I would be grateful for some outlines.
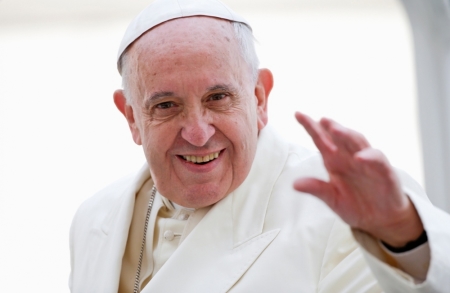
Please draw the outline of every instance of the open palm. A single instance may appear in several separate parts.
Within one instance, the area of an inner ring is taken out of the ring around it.
[[[297,120],[306,130],[312,138],[323,158],[324,164],[329,174],[329,181],[327,182],[313,178],[300,178],[295,181],[294,186],[296,190],[312,194],[323,200],[330,208],[352,227],[367,232],[393,246],[403,246],[409,241],[416,239],[423,231],[422,223],[413,205],[407,195],[403,193],[399,180],[394,170],[383,153],[371,147],[364,136],[329,119],[324,118],[317,122],[302,113],[296,113]]]

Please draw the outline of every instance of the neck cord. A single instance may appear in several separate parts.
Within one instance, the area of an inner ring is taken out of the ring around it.
[[[148,207],[145,221],[143,238],[141,246],[136,274],[133,293],[139,293],[140,291],[139,287],[140,279],[141,268],[143,259],[143,254],[145,247],[147,230],[151,211],[155,197],[157,191],[155,186],[153,186],[151,191],[151,195],[148,203]]]

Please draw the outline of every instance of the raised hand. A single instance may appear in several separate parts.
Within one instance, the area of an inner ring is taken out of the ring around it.
[[[294,188],[299,191],[309,193],[316,196],[322,200],[350,226],[364,231],[394,247],[404,246],[407,242],[417,239],[423,231],[422,223],[413,204],[402,190],[397,175],[385,156],[379,150],[373,149],[362,134],[344,127],[329,119],[324,118],[317,122],[306,115],[296,112],[296,118],[309,134],[322,155],[325,166],[329,174],[329,182],[322,181],[314,178],[300,178],[295,181]]]

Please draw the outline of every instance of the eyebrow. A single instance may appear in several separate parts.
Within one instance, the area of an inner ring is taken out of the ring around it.
[[[149,108],[151,103],[155,102],[165,97],[175,96],[174,92],[166,91],[157,91],[159,92],[155,92],[152,94],[145,100],[144,105],[147,110]]]
[[[232,92],[232,93],[236,92],[236,89],[233,87],[229,85],[225,84],[219,84],[211,87],[207,88],[208,91],[225,91]]]

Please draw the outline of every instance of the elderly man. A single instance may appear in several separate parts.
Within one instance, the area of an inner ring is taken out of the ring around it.
[[[300,112],[295,117],[309,132],[322,156],[282,141],[267,125],[267,100],[274,81],[269,70],[259,69],[250,28],[246,21],[217,0],[157,0],[140,14],[130,25],[119,49],[118,66],[123,78],[123,89],[114,92],[114,102],[127,121],[135,143],[143,147],[147,163],[136,176],[114,183],[84,203],[75,216],[71,230],[71,253],[72,269],[70,283],[72,292],[377,292],[444,292],[450,285],[450,257],[444,247],[450,247],[450,217],[430,204],[420,187],[405,174],[395,171],[380,152],[371,148],[363,136],[328,119],[316,122]]]

